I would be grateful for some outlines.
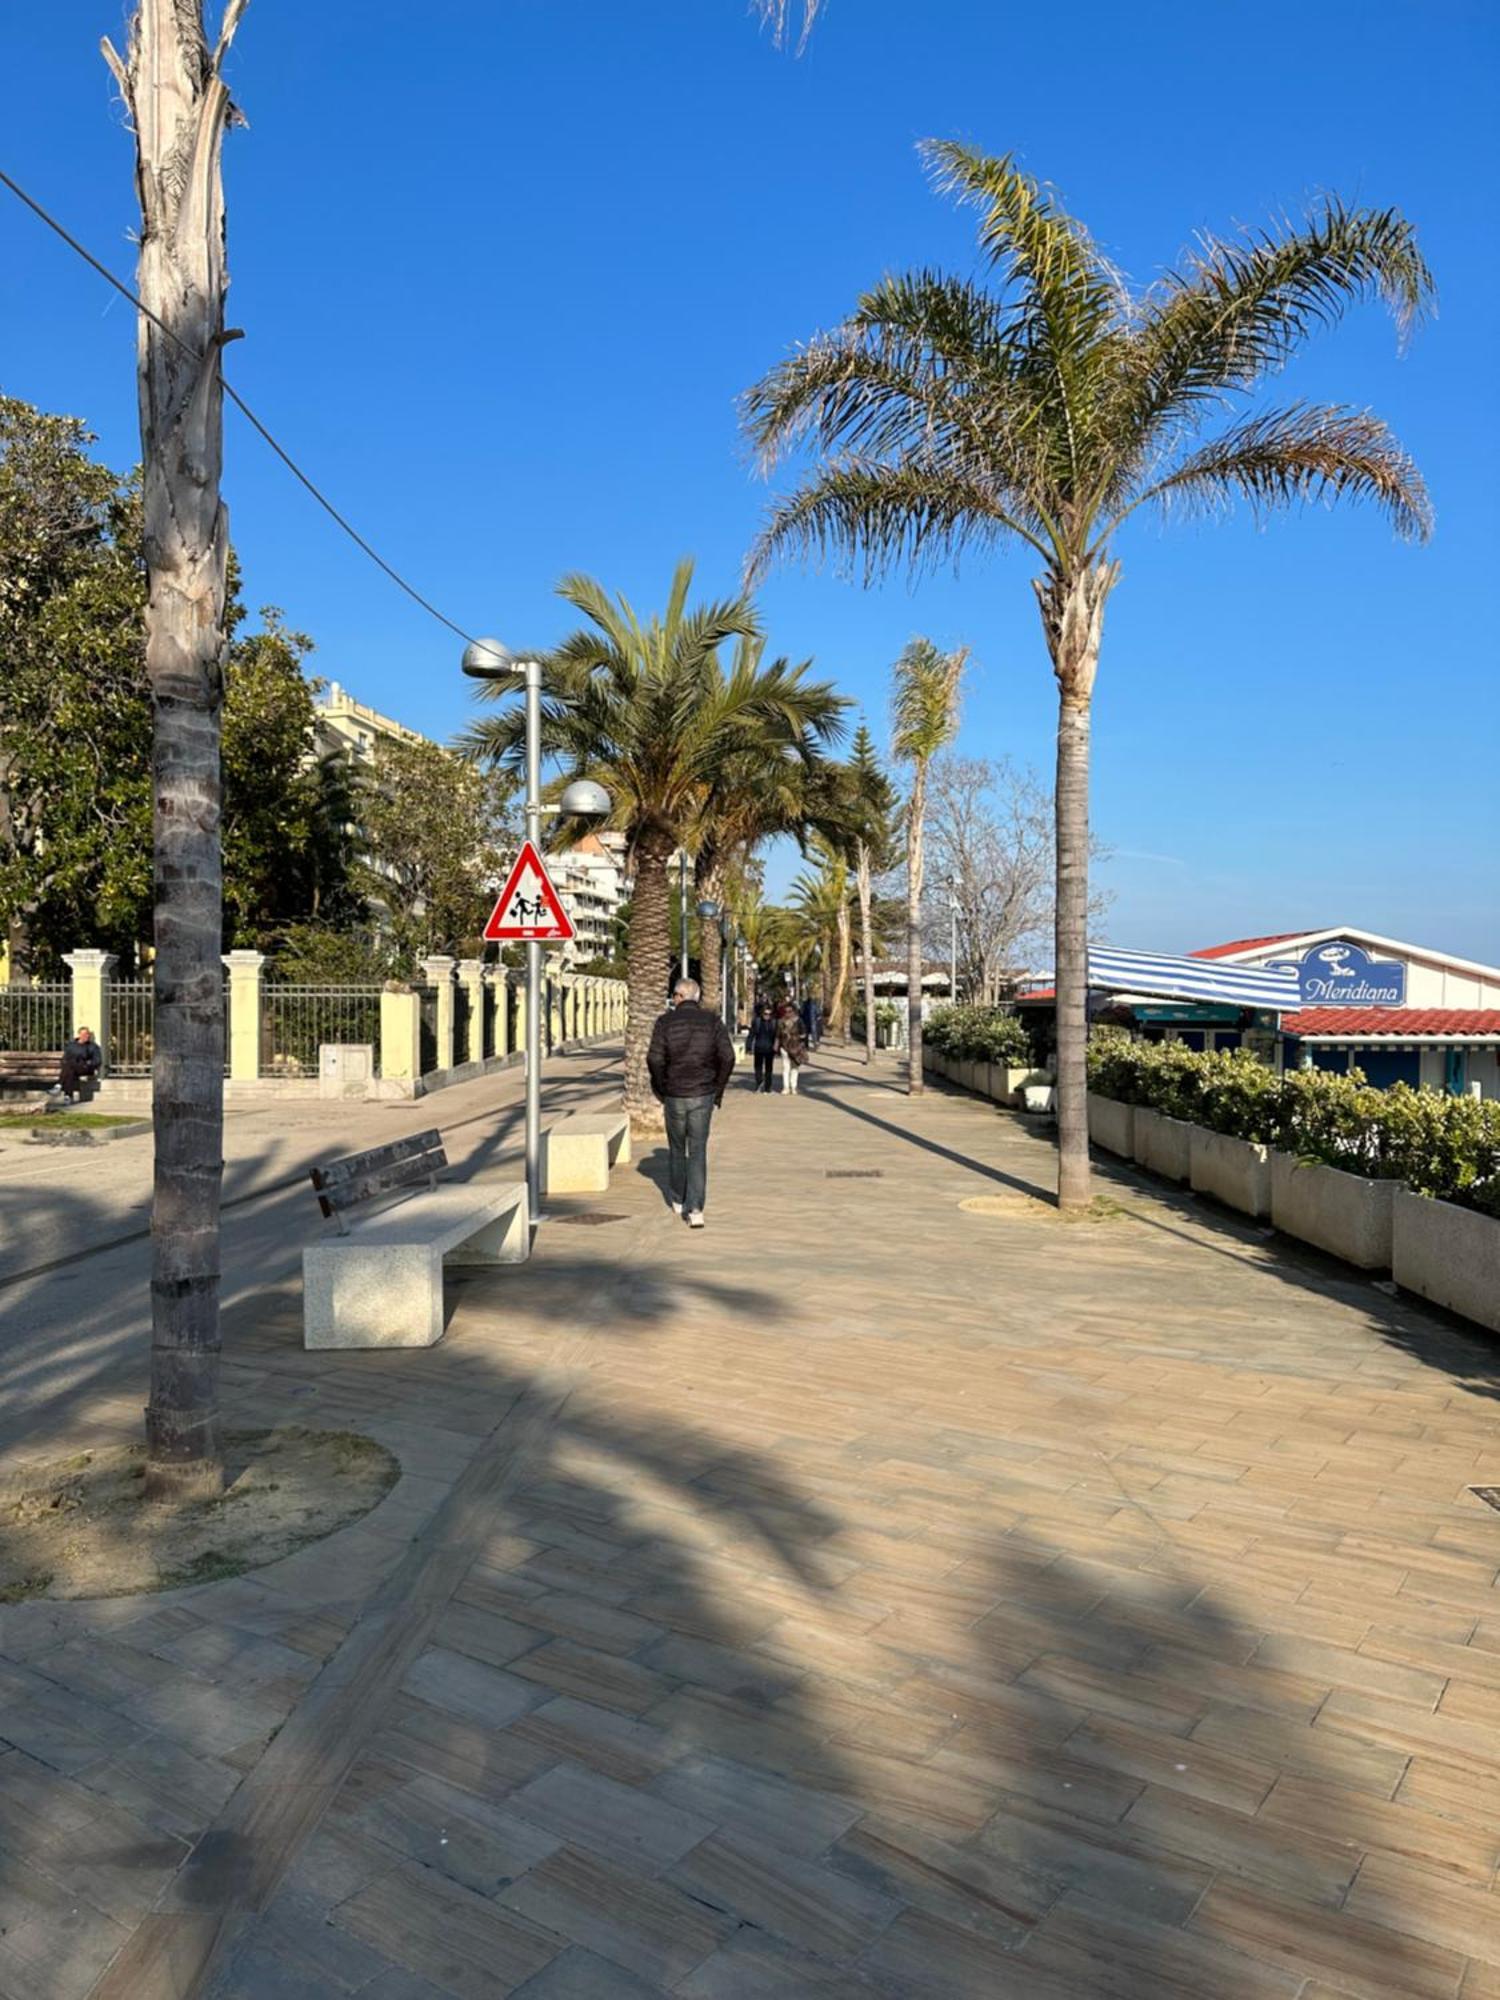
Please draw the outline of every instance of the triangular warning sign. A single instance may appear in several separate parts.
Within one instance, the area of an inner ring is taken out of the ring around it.
[[[485,941],[528,941],[566,943],[575,938],[575,927],[554,888],[541,857],[531,839],[524,842],[483,933]]]

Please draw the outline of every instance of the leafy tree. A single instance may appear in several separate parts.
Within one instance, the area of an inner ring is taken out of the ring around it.
[[[223,808],[224,943],[262,942],[277,926],[302,914],[305,859],[314,841],[322,776],[314,758],[314,692],[301,667],[312,641],[285,627],[275,606],[262,611],[263,631],[231,643],[226,663],[221,728]]]
[[[334,929],[320,923],[297,923],[287,929],[268,967],[268,977],[281,984],[354,984],[383,979],[392,971],[390,942],[372,930]]]
[[[363,850],[355,876],[389,940],[393,965],[408,976],[420,958],[431,954],[478,955],[482,934],[504,866],[505,851],[516,846],[516,828],[507,813],[516,788],[508,776],[485,770],[433,743],[383,739],[377,742],[373,767],[359,788],[357,803]]]
[[[696,826],[715,778],[732,758],[779,734],[787,744],[828,741],[837,730],[841,702],[827,683],[807,681],[804,667],[742,653],[726,673],[718,653],[729,641],[758,637],[756,613],[745,596],[690,607],[693,565],[686,560],[677,565],[664,612],[643,622],[624,597],[613,598],[592,578],[570,574],[558,591],[588,621],[544,660],[543,746],[561,760],[566,778],[592,777],[609,791],[613,806],[610,824],[627,833],[634,870],[629,946],[630,988],[625,1051],[625,1105],[642,1130],[659,1126],[660,1112],[650,1088],[645,1061],[651,1030],[667,994],[672,954],[669,860]],[[473,754],[515,770],[524,752],[524,716],[515,705],[472,726],[466,740]],[[482,701],[511,692],[509,682],[489,682],[481,690]]]
[[[142,934],[150,912],[150,711],[145,689],[141,625],[145,594],[138,490],[89,456],[92,436],[78,419],[46,414],[17,399],[0,397],[0,905],[14,971],[56,971],[60,952],[87,940],[127,953]]]
[[[1353,209],[1330,197],[1307,223],[1203,242],[1150,287],[1133,291],[1051,193],[1005,158],[939,142],[924,149],[938,187],[979,211],[979,245],[995,276],[995,289],[928,270],[887,277],[863,296],[843,327],[795,351],[750,393],[749,430],[767,461],[807,441],[822,461],[774,510],[751,569],[784,552],[842,551],[876,573],[1016,541],[1030,550],[1040,566],[1033,583],[1058,692],[1056,962],[1060,1204],[1075,1211],[1089,1199],[1085,1090],[1089,724],[1106,603],[1120,576],[1115,537],[1136,510],[1216,511],[1239,497],[1261,512],[1313,499],[1371,499],[1405,536],[1425,537],[1431,520],[1419,471],[1368,410],[1296,402],[1223,416],[1316,332],[1360,300],[1381,299],[1405,329],[1431,300],[1432,282],[1411,225],[1393,210]]]
[[[957,730],[959,689],[967,658],[967,648],[944,654],[929,639],[917,638],[906,647],[894,665],[892,751],[897,760],[909,766],[911,775],[905,814],[907,898],[908,1093],[922,1094],[922,1020],[924,848],[927,780],[932,761],[953,738]]]

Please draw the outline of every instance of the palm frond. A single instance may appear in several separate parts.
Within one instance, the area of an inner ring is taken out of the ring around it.
[[[898,566],[917,571],[945,560],[956,560],[962,548],[993,545],[1014,532],[1047,556],[1049,552],[1037,536],[1007,513],[992,494],[959,470],[912,461],[892,465],[848,459],[830,464],[774,505],[748,558],[747,571],[752,581],[764,575],[776,558],[786,555],[821,562],[831,557],[860,568],[867,582]]]
[[[1302,228],[1246,232],[1234,240],[1207,237],[1181,270],[1166,276],[1145,299],[1142,318],[1130,341],[1127,380],[1142,431],[1151,431],[1167,416],[1186,414],[1203,399],[1218,400],[1280,369],[1312,332],[1332,327],[1354,305],[1378,299],[1391,311],[1402,343],[1434,301],[1434,284],[1411,223],[1394,210],[1352,209],[1331,198]]]
[[[1141,495],[1137,505],[1147,501],[1213,512],[1238,497],[1247,499],[1260,513],[1318,499],[1352,498],[1372,501],[1384,510],[1402,539],[1427,540],[1433,524],[1430,502],[1419,471],[1379,417],[1342,406],[1298,405],[1256,415],[1188,456]]]
[[[969,655],[966,647],[945,653],[927,638],[915,638],[904,649],[894,666],[892,706],[892,752],[900,761],[924,765],[951,740],[957,729],[959,688]]]

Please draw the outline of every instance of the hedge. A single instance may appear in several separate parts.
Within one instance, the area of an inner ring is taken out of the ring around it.
[[[1031,1067],[1035,1059],[1029,1032],[1015,1014],[999,1009],[970,1006],[946,1006],[935,1010],[923,1024],[923,1039],[936,1053],[963,1062],[985,1062],[1013,1067]]]
[[[1414,1191],[1450,1200],[1500,1216],[1500,1103],[1400,1085],[1382,1090],[1370,1088],[1357,1070],[1342,1074],[1302,1068],[1279,1076],[1254,1055],[1242,1050],[1198,1054],[1177,1043],[1152,1044],[1133,1041],[1121,1029],[1099,1028],[1091,1037],[1088,1055],[1089,1089],[1102,1095],[1368,1177],[1403,1181]]]

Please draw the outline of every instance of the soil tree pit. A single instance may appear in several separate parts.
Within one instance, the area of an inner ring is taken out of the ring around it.
[[[290,1428],[225,1433],[225,1490],[214,1499],[153,1503],[145,1498],[145,1448],[121,1446],[81,1452],[26,1468],[0,1489],[0,1601],[110,1597],[164,1590],[228,1577],[268,1565],[358,1519],[379,1503],[400,1476],[399,1462],[384,1446],[356,1433]]]

